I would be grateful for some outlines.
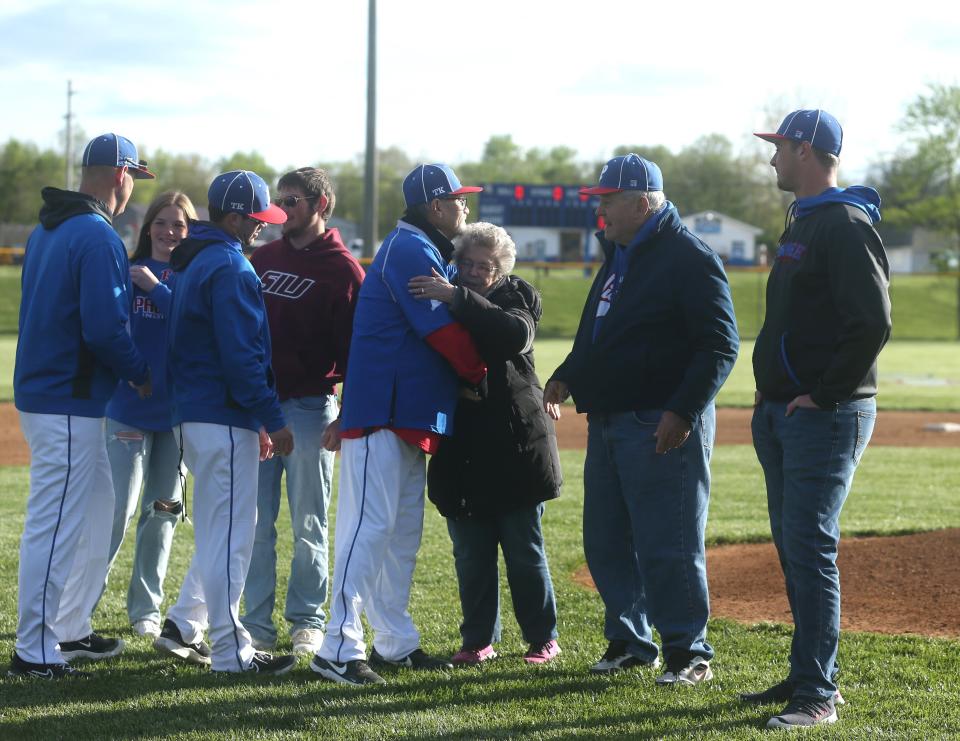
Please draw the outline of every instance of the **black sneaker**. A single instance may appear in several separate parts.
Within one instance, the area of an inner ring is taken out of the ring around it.
[[[154,648],[160,652],[175,656],[189,663],[205,666],[211,665],[211,651],[208,645],[202,640],[197,643],[190,644],[185,641],[176,624],[171,619],[165,619],[160,635],[155,639],[153,644]]]
[[[89,673],[80,671],[66,664],[45,664],[28,662],[22,659],[14,652],[12,656],[10,666],[7,673],[8,677],[14,678],[57,679],[67,678],[74,679],[91,677]]]
[[[326,660],[316,654],[310,663],[310,670],[334,682],[357,686],[377,684],[386,684],[385,680],[371,669],[364,660],[353,660],[342,663]]]
[[[833,724],[839,719],[832,699],[825,700],[800,697],[792,699],[783,711],[769,720],[765,726],[769,729],[790,729],[810,727],[823,724]]]
[[[254,655],[250,666],[245,669],[245,672],[253,672],[266,675],[282,675],[287,673],[296,665],[297,661],[296,656],[292,655],[286,655],[274,656],[270,653],[257,651]]]
[[[63,642],[59,644],[60,651],[65,659],[70,660],[79,658],[100,659],[111,657],[120,653],[124,647],[124,642],[117,638],[104,638],[94,632],[84,638],[75,641]]]
[[[794,682],[788,678],[763,691],[755,693],[740,693],[739,698],[742,702],[750,704],[764,704],[787,703],[792,699],[795,686]],[[835,705],[844,705],[845,701],[838,689],[834,695],[833,699]]]
[[[619,671],[638,666],[643,666],[657,668],[660,664],[659,658],[655,658],[651,661],[646,661],[627,652],[627,642],[622,640],[613,640],[609,642],[608,649],[600,660],[590,667],[590,672],[598,674],[611,674]]]
[[[369,660],[370,665],[382,667],[389,666],[396,666],[428,671],[441,671],[453,668],[453,664],[449,660],[431,656],[427,654],[420,648],[416,649],[405,657],[395,660],[389,660],[380,655],[374,647],[371,652]]]

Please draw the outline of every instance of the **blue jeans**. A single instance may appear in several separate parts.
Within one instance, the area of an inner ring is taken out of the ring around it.
[[[337,417],[338,409],[334,394],[290,399],[280,404],[288,425],[294,436],[295,446],[292,454],[285,457],[275,457],[259,464],[257,519],[253,551],[244,589],[244,614],[241,621],[254,640],[268,644],[276,642],[277,632],[272,616],[275,602],[277,521],[281,499],[281,479],[285,470],[287,495],[290,512],[294,544],[286,597],[284,617],[291,625],[290,631],[305,628],[324,630],[326,617],[323,608],[328,593],[328,526],[327,513],[331,495],[335,454],[323,449],[320,442],[324,430]]]
[[[499,601],[498,547],[502,548],[515,615],[525,641],[535,646],[557,638],[557,617],[555,597],[545,551],[541,522],[543,503],[491,517],[447,519],[447,527],[452,541],[463,617],[461,632],[464,648],[481,648],[499,641],[501,632]]]
[[[755,449],[765,477],[771,530],[785,578],[787,594],[795,626],[790,657],[790,679],[795,683],[795,696],[829,699],[836,690],[834,678],[840,627],[840,582],[836,560],[840,535],[838,518],[851,486],[855,469],[870,439],[876,419],[875,399],[844,402],[831,410],[797,408],[789,418],[785,414],[787,403],[763,401],[753,412],[752,430]]]
[[[114,516],[108,563],[112,566],[123,541],[126,530],[140,499],[140,516],[137,524],[134,563],[127,596],[127,610],[131,623],[146,618],[160,623],[163,594],[162,584],[166,574],[172,539],[180,515],[154,507],[156,500],[181,501],[179,470],[180,450],[174,431],[151,431],[139,429],[108,418],[106,422],[106,446],[112,474],[115,497]],[[140,497],[142,483],[144,494]]]
[[[627,641],[627,652],[649,663],[657,657],[658,649],[652,638],[652,626],[659,631],[667,665],[685,665],[695,654],[711,660],[715,652],[706,639],[709,606],[704,541],[710,486],[709,462],[715,434],[715,410],[711,403],[697,422],[683,446],[658,456],[654,434],[663,411],[659,410],[590,414],[588,418],[588,440],[584,474],[584,547],[589,569],[605,606],[605,638]]]

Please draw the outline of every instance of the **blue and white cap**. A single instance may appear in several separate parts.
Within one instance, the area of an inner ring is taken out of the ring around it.
[[[126,167],[134,179],[152,179],[156,176],[147,169],[147,163],[139,159],[137,148],[128,138],[112,133],[108,133],[99,136],[90,141],[86,146],[83,154],[82,167],[99,166],[104,166],[117,168]]]
[[[471,193],[481,192],[484,188],[475,186],[462,186],[454,171],[446,164],[421,164],[414,168],[406,177],[403,182],[403,193],[405,201],[407,207],[427,203],[434,199]]]
[[[600,173],[598,186],[581,188],[579,192],[585,195],[602,195],[626,190],[649,191],[663,191],[663,180],[661,170],[654,162],[647,160],[636,154],[631,153],[613,158],[606,163]]]
[[[816,149],[838,156],[841,150],[843,134],[841,125],[834,116],[821,109],[801,109],[791,113],[784,119],[776,133],[754,133],[757,137],[773,142],[788,140],[793,141],[807,141]]]
[[[225,213],[240,213],[256,220],[272,224],[283,224],[287,219],[287,215],[282,209],[271,203],[268,186],[260,176],[251,171],[237,170],[216,175],[208,190],[208,199],[209,205]]]

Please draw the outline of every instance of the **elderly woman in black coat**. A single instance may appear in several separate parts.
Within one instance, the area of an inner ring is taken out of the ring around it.
[[[543,391],[534,369],[533,340],[541,312],[540,296],[533,286],[510,274],[516,259],[515,245],[503,228],[486,222],[466,226],[453,257],[460,273],[455,286],[438,274],[413,278],[408,286],[414,297],[448,303],[451,313],[471,334],[488,367],[487,391],[483,399],[465,387],[457,408],[452,437],[444,438],[428,469],[428,496],[446,518],[453,545],[463,617],[461,650],[452,658],[455,665],[475,665],[497,656],[492,645],[500,639],[498,545],[503,552],[515,615],[529,648],[523,659],[530,664],[542,664],[558,656],[556,604],[545,551],[541,522],[545,502],[560,495],[561,475],[554,422],[543,412]],[[558,419],[559,409],[551,407],[551,415]]]

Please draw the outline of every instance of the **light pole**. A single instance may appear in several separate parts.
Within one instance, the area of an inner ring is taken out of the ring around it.
[[[376,144],[376,0],[369,0],[368,7],[367,111],[364,206],[363,245],[362,256],[368,258],[373,256],[377,237],[377,225],[378,203],[377,191],[378,171]]]
[[[73,190],[73,155],[72,150],[73,146],[72,137],[72,98],[75,92],[72,88],[72,81],[68,79],[67,92],[67,112],[64,117],[66,122],[65,131],[65,184],[66,190]]]

